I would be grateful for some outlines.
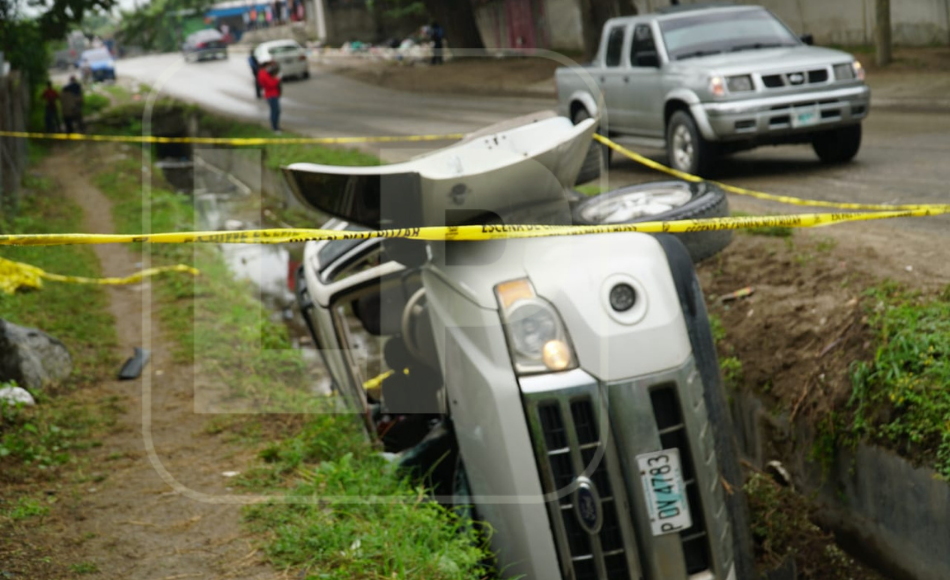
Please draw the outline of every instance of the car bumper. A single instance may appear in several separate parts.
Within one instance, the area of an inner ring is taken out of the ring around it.
[[[773,139],[811,133],[859,122],[868,115],[870,102],[870,90],[866,85],[832,90],[718,103],[704,103],[693,105],[691,109],[705,138],[714,141],[737,141],[753,139]]]
[[[603,384],[581,369],[555,375],[543,375],[521,378],[524,402],[544,490],[548,497],[549,517],[566,579],[572,568],[577,576],[606,578],[604,573],[581,574],[585,565],[597,570],[615,569],[618,578],[654,577],[675,580],[702,578],[709,580],[735,580],[733,543],[715,452],[711,425],[708,420],[703,395],[704,386],[692,358],[681,367],[653,375]],[[694,526],[678,533],[653,534],[642,478],[637,468],[637,455],[677,448],[687,484],[686,492]],[[572,502],[560,500],[559,484],[574,483],[577,473],[590,473],[603,499],[604,523],[596,541],[577,542],[578,528]],[[583,445],[596,433],[609,434],[596,448],[604,451],[602,458],[586,461],[592,444]],[[566,450],[549,450],[550,431],[564,432],[567,442]],[[653,402],[659,391],[667,391],[666,404]],[[573,457],[576,464],[571,471],[571,462],[557,461],[561,455]],[[582,426],[577,421],[588,416],[593,419]]]

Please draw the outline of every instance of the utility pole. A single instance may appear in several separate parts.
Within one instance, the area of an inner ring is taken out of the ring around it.
[[[876,23],[875,34],[876,64],[883,67],[892,61],[891,15],[890,8],[890,0],[876,0]]]

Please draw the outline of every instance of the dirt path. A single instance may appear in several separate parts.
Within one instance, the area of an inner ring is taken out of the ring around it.
[[[143,434],[143,381],[110,381],[101,386],[104,396],[117,395],[126,409],[115,428],[94,451],[91,464],[99,483],[85,484],[65,534],[75,537],[77,558],[95,564],[99,572],[87,577],[162,580],[193,578],[222,578],[259,579],[283,577],[265,564],[240,527],[240,506],[206,502],[185,497],[163,480],[146,451]],[[173,478],[189,489],[207,495],[228,495],[226,471],[241,471],[250,459],[250,452],[207,432],[214,416],[193,413],[193,369],[172,364],[171,345],[159,326],[154,303],[144,308],[150,294],[148,285],[116,287],[109,290],[111,312],[116,318],[121,357],[130,356],[134,346],[149,346],[153,357],[145,369],[151,379],[151,431],[158,460]],[[92,169],[86,157],[90,152],[80,147],[58,150],[47,158],[38,171],[57,179],[66,194],[83,208],[87,232],[113,233],[109,200],[88,181]],[[94,247],[105,276],[124,276],[134,271],[143,258],[122,245],[100,245]]]

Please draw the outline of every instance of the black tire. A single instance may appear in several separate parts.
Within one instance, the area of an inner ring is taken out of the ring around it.
[[[680,241],[669,234],[661,234],[657,238],[666,253],[685,320],[688,334],[704,389],[704,400],[714,439],[714,446],[720,472],[723,478],[730,486],[732,493],[724,493],[733,539],[733,558],[736,568],[736,579],[756,579],[748,502],[742,488],[744,481],[734,429],[722,380],[716,350],[701,288],[688,254]]]
[[[854,158],[860,149],[862,134],[861,124],[856,124],[820,133],[814,137],[812,143],[814,151],[821,160],[826,163],[841,163],[849,161]]]
[[[580,184],[589,182],[599,178],[610,162],[610,150],[606,147],[598,142],[592,140],[583,164],[576,180],[574,184]],[[573,116],[572,121],[575,125],[592,117],[586,109],[581,108]]]
[[[670,167],[689,174],[701,176],[708,174],[715,156],[714,148],[700,133],[692,116],[686,111],[681,110],[675,112],[668,121],[666,136],[668,162]],[[677,153],[682,149],[682,154]]]
[[[311,75],[310,74],[309,70],[304,72],[302,78],[305,79],[309,79]]]
[[[577,203],[573,211],[575,225],[603,225],[617,223],[630,223],[725,217],[729,215],[728,199],[722,189],[715,185],[707,182],[692,183],[681,181],[664,181],[625,187],[598,195]],[[642,196],[665,194],[689,200],[667,211],[627,218],[610,216],[604,215],[611,207],[615,207],[623,198],[637,199]],[[697,263],[718,253],[732,241],[732,230],[720,230],[674,234],[686,247],[693,262]]]

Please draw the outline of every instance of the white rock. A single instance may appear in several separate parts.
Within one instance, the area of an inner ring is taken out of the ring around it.
[[[31,394],[23,388],[14,386],[10,386],[8,387],[0,388],[0,401],[4,401],[12,404],[21,403],[30,406],[35,405],[35,401]]]

